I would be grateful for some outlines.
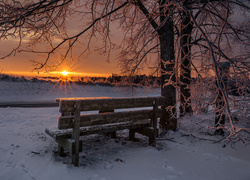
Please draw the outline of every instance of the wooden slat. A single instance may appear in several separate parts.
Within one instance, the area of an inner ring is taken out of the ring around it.
[[[97,99],[95,100],[102,99],[114,99],[111,97],[74,97],[70,98],[57,98],[56,97],[55,102],[59,103],[61,99],[62,100],[73,100],[74,101],[79,100],[83,100],[92,99],[90,100]]]
[[[80,135],[99,134],[117,131],[117,130],[128,129],[135,129],[139,128],[148,127],[150,126],[150,120],[141,120],[143,121],[139,121],[133,122],[134,121],[128,122],[116,123],[110,124],[98,125],[82,127],[80,129]],[[46,128],[45,131],[46,133],[56,140],[67,138],[70,138],[72,134],[72,128],[70,129],[66,129],[60,130],[56,127],[51,127],[53,128]]]
[[[130,121],[134,121],[147,119],[151,119],[153,115],[153,111],[151,110],[141,110],[137,111],[131,111],[121,112],[97,114],[93,114],[81,115],[80,120],[80,127],[95,125],[105,124],[123,122]],[[58,118],[58,129],[63,129],[72,128],[73,126],[73,122],[74,116],[62,116]],[[160,110],[159,110],[157,115],[155,116],[160,117]]]
[[[163,102],[164,98],[160,96],[156,97],[146,97],[126,98],[106,98],[108,97],[102,98],[64,98],[58,99],[55,101],[59,101],[59,106],[60,104],[59,111],[62,112],[74,112],[74,108],[76,101],[81,101],[81,111],[85,111],[98,110],[103,111],[113,109],[131,108],[142,107],[146,107],[153,106],[156,99],[159,99],[159,106],[163,105]]]

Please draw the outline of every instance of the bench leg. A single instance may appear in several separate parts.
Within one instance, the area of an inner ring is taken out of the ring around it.
[[[58,145],[58,154],[59,156],[64,157],[65,156],[64,149],[61,145]]]
[[[111,132],[109,133],[105,133],[105,135],[115,139],[117,136],[116,137],[116,132]]]
[[[72,143],[72,164],[76,165],[74,166],[79,166],[79,152],[82,152],[82,140],[78,141],[77,143],[75,142]]]
[[[72,164],[76,165],[74,166],[79,166],[79,140],[78,142],[74,142],[72,145]]]
[[[134,138],[134,133],[136,132],[146,136],[149,138],[149,145],[152,146],[156,147],[156,139],[158,132],[158,130],[151,127],[146,127],[148,128],[141,128],[133,130],[130,130],[129,134],[131,139],[133,136]],[[133,140],[132,138],[131,140]]]
[[[148,133],[146,133],[149,139],[149,145],[152,146],[156,147],[156,138],[158,135],[158,130],[156,129],[151,128],[147,128],[144,130]]]
[[[149,145],[152,146],[156,147],[156,135],[155,134],[151,134],[153,135],[149,136]]]
[[[116,138],[117,136],[116,137],[116,132],[111,132],[111,138]]]
[[[132,142],[135,138],[135,132],[137,132],[133,129],[130,129],[129,132],[129,140],[132,140]]]

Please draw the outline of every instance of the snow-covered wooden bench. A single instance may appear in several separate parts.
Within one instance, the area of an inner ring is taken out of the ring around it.
[[[59,104],[59,110],[61,114],[58,119],[57,127],[46,128],[45,132],[54,139],[58,144],[58,152],[60,156],[64,155],[64,149],[71,153],[72,157],[72,163],[77,167],[79,163],[79,154],[82,150],[82,141],[80,141],[79,136],[101,133],[114,133],[118,130],[129,129],[129,139],[133,140],[136,132],[137,132],[149,137],[149,145],[156,146],[156,137],[158,132],[157,127],[157,119],[160,115],[161,111],[158,107],[163,105],[163,97],[148,97],[126,98],[64,98],[56,99]],[[94,114],[81,114],[81,111],[99,111]],[[153,107],[144,109],[141,107]]]

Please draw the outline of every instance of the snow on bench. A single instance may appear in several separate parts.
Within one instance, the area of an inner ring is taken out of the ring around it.
[[[160,115],[161,111],[158,107],[163,105],[163,97],[159,96],[157,97],[147,97],[125,98],[111,98],[107,97],[101,98],[60,98],[55,101],[59,103],[59,110],[61,115],[58,119],[57,127],[46,128],[45,131],[48,135],[55,139],[58,144],[58,154],[63,157],[64,153],[64,149],[70,152],[72,156],[72,162],[75,166],[79,166],[79,154],[82,150],[82,143],[79,139],[79,136],[104,133],[113,133],[114,138],[117,130],[129,129],[129,139],[133,140],[136,132],[149,137],[149,145],[156,146],[156,138],[158,133],[157,124],[157,119]],[[81,114],[81,111],[98,111],[98,113],[92,114]],[[141,109],[145,107],[153,107],[150,109]],[[116,112],[117,109],[122,109],[121,112]]]

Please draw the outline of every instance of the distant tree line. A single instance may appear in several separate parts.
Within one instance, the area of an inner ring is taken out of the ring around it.
[[[87,76],[83,77],[72,77],[71,80],[78,84],[89,84],[94,83],[92,84],[107,85],[128,86],[143,86],[156,87],[160,87],[160,78],[156,76],[151,76],[153,75],[148,76],[144,74],[145,75],[136,75],[132,76],[120,75],[113,74],[112,76],[106,77],[91,77]]]

